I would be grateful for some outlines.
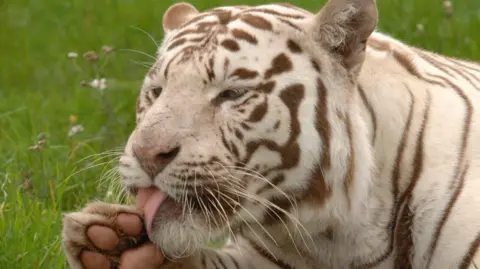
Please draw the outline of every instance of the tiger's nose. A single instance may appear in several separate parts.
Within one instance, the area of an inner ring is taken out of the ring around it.
[[[133,152],[139,161],[143,169],[153,178],[167,167],[169,163],[171,163],[178,154],[180,150],[180,147],[176,147],[172,149],[161,149],[153,147],[147,147],[133,146]]]

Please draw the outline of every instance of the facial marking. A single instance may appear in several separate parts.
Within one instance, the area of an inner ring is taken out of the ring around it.
[[[320,71],[320,66],[306,54],[299,41],[284,33],[301,30],[295,23],[307,17],[303,13],[265,7],[253,9],[215,9],[199,15],[168,36],[163,47],[159,49],[159,59],[148,76],[150,81],[162,84],[163,92],[155,99],[146,90],[142,92],[137,111],[153,130],[166,130],[162,134],[169,137],[156,136],[159,142],[170,141],[180,144],[181,149],[176,159],[169,164],[161,174],[153,179],[155,185],[176,199],[190,202],[196,210],[200,211],[204,208],[214,211],[216,206],[224,208],[229,218],[236,209],[232,202],[243,200],[228,191],[244,188],[256,179],[244,171],[248,171],[263,176],[270,184],[258,180],[259,187],[248,191],[261,196],[271,191],[271,186],[289,185],[285,172],[298,166],[302,158],[299,140],[302,129],[299,118],[302,103],[308,97],[307,88],[302,82],[303,77],[315,79],[315,70]],[[215,101],[226,90],[246,91],[243,95],[225,95],[220,103]],[[294,74],[297,63],[301,58],[302,76],[290,80],[290,73]],[[228,197],[215,204],[215,186]],[[271,202],[283,208],[288,208],[288,200],[272,198]],[[190,195],[199,192],[199,200],[181,195]],[[263,221],[274,221],[268,213]],[[309,65],[306,69],[305,62]]]
[[[274,75],[278,75],[292,70],[293,66],[292,63],[288,57],[283,53],[282,53],[278,55],[272,60],[272,67],[265,72],[265,79],[269,79],[273,77]]]

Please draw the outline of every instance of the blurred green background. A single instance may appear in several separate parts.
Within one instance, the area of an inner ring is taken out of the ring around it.
[[[152,0],[0,0],[0,268],[68,268],[59,244],[62,212],[78,209],[87,201],[94,199],[116,199],[106,184],[99,184],[99,178],[114,178],[115,158],[133,127],[136,96],[142,79],[156,49],[155,43],[148,35],[158,42],[162,35],[161,23],[163,11],[174,1]],[[380,30],[418,46],[452,56],[480,61],[480,0],[453,1],[452,5],[436,0],[379,0]],[[199,10],[219,5],[248,4],[262,4],[268,2],[247,0],[229,1],[193,1]],[[292,3],[312,11],[317,10],[325,1],[301,0]],[[103,90],[86,86],[94,78],[106,78],[107,87]],[[99,59],[93,62],[85,60],[82,54],[94,50]],[[78,53],[78,58],[68,58],[68,52]],[[104,46],[115,47],[114,52],[108,52],[109,48]]]

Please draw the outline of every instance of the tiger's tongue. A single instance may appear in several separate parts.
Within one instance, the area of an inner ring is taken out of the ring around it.
[[[138,191],[136,198],[136,205],[138,209],[143,210],[145,219],[145,223],[147,231],[149,237],[152,242],[152,229],[153,221],[158,210],[163,202],[165,201],[166,195],[164,192],[162,192],[156,188],[150,188],[146,189],[144,188]]]

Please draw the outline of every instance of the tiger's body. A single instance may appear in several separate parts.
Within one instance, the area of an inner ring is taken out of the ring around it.
[[[451,58],[414,48],[386,35],[372,31],[376,21],[374,2],[369,0],[344,1],[332,0],[316,15],[293,6],[269,5],[254,7],[224,7],[201,13],[184,4],[178,4],[165,15],[164,24],[167,33],[159,52],[159,58],[147,76],[137,108],[137,126],[128,143],[120,167],[125,185],[130,188],[157,187],[177,202],[170,209],[190,210],[187,218],[171,219],[157,216],[152,240],[172,256],[180,256],[184,249],[192,250],[189,256],[169,265],[200,269],[242,269],[411,268],[426,269],[475,268],[480,265],[480,82],[480,64]],[[174,159],[155,173],[150,173],[154,164],[143,161],[138,146],[165,148],[180,148]],[[64,233],[67,256],[71,264],[82,268],[75,256],[79,250],[73,246],[67,217]],[[204,249],[200,247],[206,240],[230,234],[229,244],[221,249]],[[226,93],[218,90],[235,89]]]

